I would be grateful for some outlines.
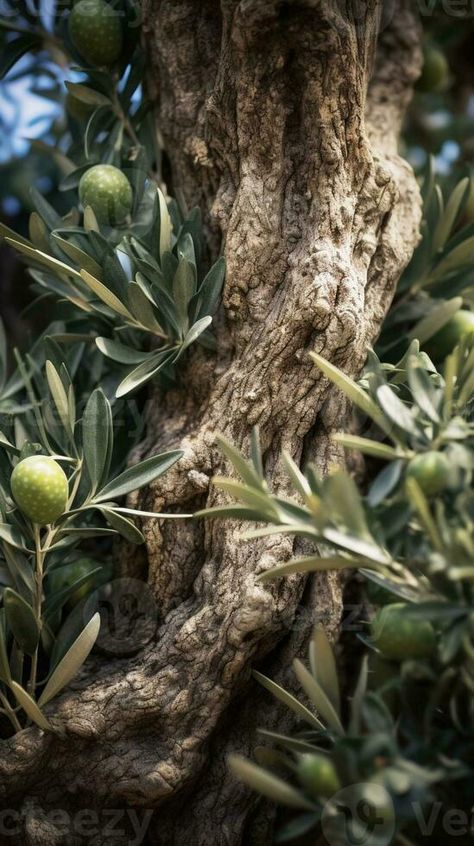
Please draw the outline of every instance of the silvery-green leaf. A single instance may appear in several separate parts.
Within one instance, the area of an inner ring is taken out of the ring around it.
[[[400,400],[394,391],[387,385],[381,385],[376,392],[377,399],[386,416],[392,423],[395,426],[414,436],[419,434],[417,426],[413,417],[412,410]]]
[[[383,469],[377,476],[370,486],[367,498],[369,506],[374,507],[380,504],[394,489],[400,480],[405,463],[401,460],[397,460],[392,462]]]
[[[249,787],[273,801],[288,807],[307,810],[314,810],[314,805],[299,792],[281,779],[239,755],[230,755],[228,759],[229,766],[233,773]]]
[[[325,482],[325,496],[329,500],[328,504],[331,511],[335,517],[339,517],[343,524],[353,536],[369,539],[371,538],[360,496],[357,486],[350,475],[342,471],[337,471],[329,474]]]
[[[432,248],[434,253],[444,247],[452,231],[462,204],[469,190],[470,181],[467,176],[458,183],[451,194],[443,214],[439,220],[433,235]]]
[[[39,708],[44,705],[60,692],[72,679],[84,663],[95,643],[100,627],[100,614],[97,612],[91,619],[56,667],[49,679],[38,701]]]
[[[92,292],[115,312],[123,317],[132,324],[136,323],[132,315],[129,311],[113,292],[111,291],[102,283],[85,270],[81,270],[80,275],[83,280]]]
[[[337,433],[332,436],[333,440],[340,444],[346,449],[357,450],[365,454],[390,461],[399,458],[401,454],[400,450],[383,443],[367,438],[341,433]]]
[[[113,424],[110,404],[101,389],[96,389],[91,395],[87,403],[83,416],[82,426],[84,458],[94,492],[104,479],[104,472],[109,451],[109,438],[111,437]]]
[[[318,555],[310,555],[299,558],[298,557],[258,575],[255,581],[264,583],[280,577],[295,573],[312,572],[320,572],[332,570],[337,570],[352,569],[360,567],[361,562],[351,558],[341,555],[322,557]]]
[[[220,449],[229,460],[237,472],[250,487],[261,489],[262,487],[261,479],[257,474],[249,461],[245,459],[241,452],[229,441],[223,435],[217,435],[216,440]]]
[[[153,456],[129,468],[117,477],[109,482],[99,493],[95,498],[95,502],[102,502],[109,500],[115,499],[151,483],[157,478],[161,476],[183,456],[183,452],[179,450],[174,450]]]
[[[125,517],[112,508],[104,506],[96,506],[103,515],[111,527],[123,537],[131,543],[138,545],[144,544],[145,539],[142,533],[131,519]]]
[[[409,385],[416,403],[432,422],[436,423],[440,423],[440,415],[438,410],[441,393],[436,390],[429,376],[426,371],[416,365],[416,362],[412,360],[408,365],[407,375]]]
[[[194,323],[188,331],[185,336],[180,348],[180,353],[186,349],[197,340],[197,339],[209,326],[212,322],[212,316],[206,316]]]
[[[384,432],[390,436],[392,435],[392,427],[386,419],[384,415],[368,394],[338,368],[327,361],[319,355],[315,353],[310,353],[311,358],[328,379],[340,389],[357,407],[374,421]]]
[[[47,719],[29,694],[15,681],[10,681],[10,687],[15,696],[16,699],[25,712],[29,719],[45,731],[51,730],[51,726]]]
[[[101,277],[101,266],[93,258],[70,241],[68,241],[53,232],[52,237],[58,244],[66,255],[80,267],[96,277]]]
[[[39,638],[39,630],[33,610],[29,604],[17,593],[11,588],[5,588],[3,595],[3,600],[7,621],[17,643],[23,652],[29,655],[33,655],[37,647]]]
[[[264,729],[258,729],[258,733],[264,737],[275,742],[277,744],[293,751],[301,753],[309,752],[313,754],[316,750],[315,745],[309,742],[274,732]]]
[[[95,342],[99,350],[107,357],[117,362],[124,364],[139,364],[151,357],[148,352],[139,351],[120,343],[104,337],[96,337]]]
[[[339,734],[344,734],[344,730],[338,714],[327,695],[321,686],[298,658],[293,661],[293,668],[297,677],[305,692],[321,716],[330,727]]]
[[[129,305],[134,317],[148,330],[158,336],[165,338],[166,334],[157,321],[153,308],[150,301],[136,282],[131,282],[128,286],[128,297]]]
[[[321,730],[325,728],[319,719],[295,697],[270,679],[257,671],[253,671],[254,677],[276,698],[284,704],[301,719],[316,729]]]
[[[340,691],[337,670],[334,653],[328,638],[322,626],[316,626],[313,633],[309,648],[309,655],[311,670],[314,677],[319,683],[331,702],[337,714],[340,714],[341,701],[340,700]]]
[[[235,498],[243,502],[246,506],[260,512],[262,520],[274,520],[279,521],[279,516],[278,511],[268,496],[260,491],[250,488],[245,485],[231,479],[220,477],[214,477],[213,482],[214,486],[229,493]]]
[[[349,729],[349,734],[357,734],[360,732],[361,720],[361,709],[363,700],[367,691],[368,675],[368,657],[366,654],[362,661],[362,665],[361,669],[351,703],[351,715]]]
[[[417,339],[421,345],[438,332],[459,310],[462,306],[463,302],[462,297],[456,297],[450,300],[442,302],[436,306],[412,328],[408,336],[410,340]]]
[[[460,270],[464,267],[471,265],[474,257],[474,236],[471,236],[456,246],[445,255],[430,274],[426,284],[432,284],[448,274],[456,270]]]
[[[91,206],[85,206],[83,217],[85,230],[89,232],[100,232],[100,228],[97,219],[93,210]]]
[[[112,106],[110,99],[98,91],[80,83],[74,83],[66,81],[65,85],[70,94],[76,99],[88,105],[95,106]]]
[[[45,366],[48,385],[56,408],[63,427],[72,437],[72,429],[70,423],[69,407],[68,398],[62,381],[52,362],[48,359]]]
[[[18,530],[10,525],[5,523],[0,523],[0,539],[14,547],[24,552],[28,552],[29,551],[26,545],[26,542]]]
[[[226,270],[225,260],[222,256],[211,268],[202,283],[197,292],[193,298],[192,303],[195,307],[195,320],[207,315],[213,315],[216,309],[222,290]]]
[[[406,489],[409,500],[422,524],[435,549],[442,553],[444,550],[444,546],[442,538],[435,521],[431,514],[428,502],[420,486],[414,478],[406,478]]]
[[[10,237],[4,239],[19,252],[34,262],[46,267],[62,276],[80,278],[80,273],[73,268],[53,257],[48,255],[41,251]]]
[[[163,368],[174,361],[176,357],[176,351],[170,348],[166,348],[155,354],[149,354],[146,360],[140,364],[125,377],[119,385],[116,391],[116,397],[119,398],[134,390],[157,375]]]
[[[49,233],[47,228],[41,217],[39,216],[37,212],[32,212],[29,219],[29,235],[31,240],[35,247],[45,252],[50,249],[49,242]]]
[[[163,194],[158,187],[159,209],[159,222],[160,230],[159,247],[160,257],[162,257],[165,252],[171,251],[171,245],[172,225],[166,202]]]
[[[173,279],[172,292],[179,324],[183,333],[187,333],[189,324],[188,307],[195,290],[196,281],[194,267],[184,259],[181,259]]]

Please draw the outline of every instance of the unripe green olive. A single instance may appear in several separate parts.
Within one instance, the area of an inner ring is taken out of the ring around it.
[[[446,489],[449,485],[451,474],[451,468],[448,459],[444,453],[432,450],[422,453],[416,456],[408,463],[407,470],[407,478],[414,478],[424,493],[428,496],[432,496]]]
[[[105,224],[114,225],[122,223],[131,211],[133,203],[133,194],[131,186],[127,178],[120,169],[111,165],[95,165],[86,171],[81,178],[79,185],[79,196],[83,206],[90,206],[94,212],[98,221]]]
[[[74,6],[69,16],[68,27],[69,35],[73,44],[84,59],[93,66],[110,66],[117,62],[122,52],[123,42],[123,31],[119,11],[103,0],[80,0]]]
[[[423,345],[424,348],[433,361],[443,361],[454,349],[460,342],[465,335],[470,335],[474,338],[474,312],[464,309],[460,309],[436,334],[431,337],[427,343]]]
[[[319,753],[306,753],[300,756],[297,768],[297,776],[300,783],[307,793],[314,798],[321,797],[330,797],[341,788],[341,783],[333,763],[330,758]]]
[[[61,466],[51,457],[42,455],[36,455],[25,458],[16,465],[11,476],[11,488],[12,494],[20,510],[33,522],[40,525],[47,525],[56,521],[66,511],[68,500],[68,480]]]
[[[417,84],[419,89],[424,92],[438,92],[444,90],[449,78],[449,64],[443,51],[438,47],[432,44],[425,46],[423,51],[424,59],[422,72]]]
[[[395,661],[402,661],[406,659],[426,659],[433,655],[436,645],[436,636],[432,624],[427,620],[415,619],[407,614],[408,605],[404,603],[394,603],[379,610],[371,624],[371,631],[374,644],[380,651],[385,658]]]

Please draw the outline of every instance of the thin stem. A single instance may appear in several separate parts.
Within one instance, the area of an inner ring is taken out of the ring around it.
[[[0,690],[0,700],[4,707],[4,713],[7,715],[16,731],[21,731],[22,727],[18,719],[14,710],[11,706],[4,694]]]

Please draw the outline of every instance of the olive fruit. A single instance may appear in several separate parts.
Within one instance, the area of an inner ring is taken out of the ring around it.
[[[120,169],[111,165],[103,165],[96,165],[87,170],[81,178],[79,185],[79,197],[84,207],[90,206],[99,222],[112,225],[121,224],[131,212],[133,201],[133,194],[131,186],[127,178]]]
[[[449,77],[449,65],[445,55],[441,49],[433,44],[424,46],[423,56],[424,60],[423,65],[422,72],[417,84],[419,89],[424,92],[438,92],[444,90]]]
[[[68,27],[69,36],[74,46],[85,60],[93,66],[111,66],[119,59],[122,52],[123,42],[123,31],[119,12],[108,3],[103,0],[80,0],[74,6],[69,16]]]
[[[371,631],[374,644],[380,651],[385,658],[399,662],[408,659],[424,659],[432,656],[436,645],[436,637],[432,624],[427,620],[415,619],[407,614],[407,603],[394,603],[380,608],[371,624]]]
[[[424,346],[424,348],[430,357],[435,361],[442,361],[447,357],[460,342],[465,335],[473,335],[474,340],[474,312],[464,309],[460,309],[445,325],[434,334]]]
[[[68,499],[68,480],[61,466],[51,457],[42,455],[34,455],[21,460],[15,467],[11,476],[11,488],[12,494],[20,510],[33,522],[40,525],[46,525],[54,522],[66,511]]]
[[[342,786],[333,763],[327,756],[317,753],[306,753],[300,756],[297,766],[297,776],[301,785],[310,796],[317,798],[318,796],[329,797],[338,791]]]
[[[451,474],[451,467],[448,459],[444,453],[432,450],[419,454],[409,461],[406,473],[408,478],[414,478],[422,490],[426,495],[431,496],[441,492],[449,485]]]

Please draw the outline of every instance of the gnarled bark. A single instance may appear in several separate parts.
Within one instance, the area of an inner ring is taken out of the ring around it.
[[[397,279],[418,239],[420,201],[412,170],[397,156],[397,138],[419,65],[418,30],[407,3],[255,0],[145,0],[145,42],[151,58],[150,81],[156,94],[160,128],[171,165],[174,190],[203,210],[211,254],[224,248],[228,268],[222,313],[217,323],[218,355],[194,351],[176,390],[151,400],[144,453],[180,445],[185,456],[176,468],[140,497],[143,507],[187,511],[219,500],[208,482],[224,466],[213,439],[218,430],[244,448],[252,425],[260,425],[266,470],[276,489],[285,493],[288,484],[277,461],[283,447],[301,464],[312,457],[323,471],[340,457],[329,436],[343,425],[347,406],[308,361],[308,351],[318,351],[351,374],[358,374],[390,302]],[[284,726],[289,717],[249,680],[252,665],[281,677],[293,656],[301,652],[313,619],[319,618],[335,638],[341,611],[340,581],[330,574],[311,581],[297,575],[268,587],[255,584],[255,575],[294,554],[294,541],[280,536],[245,544],[239,541],[242,525],[195,522],[145,525],[149,584],[160,612],[157,636],[132,658],[89,662],[87,675],[49,708],[57,737],[28,729],[0,748],[1,804],[29,809],[28,837],[31,844],[92,841],[83,838],[60,840],[58,826],[43,817],[47,808],[156,808],[150,842],[162,844],[208,844],[271,843],[272,809],[255,814],[255,800],[226,772],[225,755],[230,750],[250,751],[257,725]],[[120,843],[101,831],[93,843]]]

